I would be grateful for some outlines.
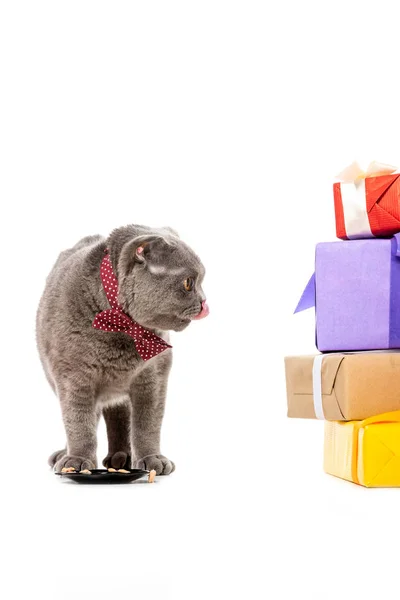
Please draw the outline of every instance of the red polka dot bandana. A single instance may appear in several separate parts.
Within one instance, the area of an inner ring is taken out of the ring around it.
[[[100,272],[103,287],[111,308],[96,314],[92,326],[97,329],[109,332],[123,332],[133,338],[136,349],[143,360],[146,361],[157,355],[167,349],[172,347],[161,338],[134,321],[127,315],[123,311],[117,300],[118,294],[118,282],[113,271],[108,251],[106,249],[106,254],[101,263]]]

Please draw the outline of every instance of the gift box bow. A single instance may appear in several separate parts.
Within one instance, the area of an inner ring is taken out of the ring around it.
[[[371,162],[365,171],[361,167],[356,161],[355,161],[341,171],[336,177],[341,183],[353,183],[356,185],[362,180],[367,178],[388,175],[396,172],[396,167],[375,161]]]

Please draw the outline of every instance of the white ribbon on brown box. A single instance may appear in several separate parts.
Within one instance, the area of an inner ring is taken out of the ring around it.
[[[357,162],[355,161],[341,172],[337,177],[340,183],[342,202],[346,234],[349,239],[370,238],[374,236],[371,231],[368,215],[366,201],[365,178],[392,174],[396,171],[395,167],[375,161],[371,162],[367,169],[363,170]]]
[[[322,396],[322,362],[325,356],[324,354],[320,354],[315,357],[313,363],[313,371],[312,375],[313,379],[313,398],[314,408],[315,414],[317,419],[323,420],[325,418],[324,414]]]
[[[335,352],[323,354],[322,353],[315,356],[313,363],[312,379],[313,381],[313,401],[316,418],[324,421],[325,417],[323,406],[322,387],[322,366],[323,360],[327,357],[335,355],[369,354],[394,353],[400,353],[400,349],[391,349],[389,350],[372,350],[356,352]]]

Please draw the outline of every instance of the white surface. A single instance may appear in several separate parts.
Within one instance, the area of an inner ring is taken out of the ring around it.
[[[2,597],[12,600],[26,597],[44,600],[125,598],[191,600],[207,598],[302,599],[398,598],[399,490],[366,490],[322,474],[322,422],[286,420],[283,354],[313,352],[313,313],[291,314],[312,271],[315,242],[334,239],[332,176],[355,158],[368,161],[374,159],[400,166],[398,82],[398,19],[391,9],[398,3],[332,2],[123,2],[15,2],[2,3],[0,10],[0,83],[2,242],[2,314],[1,465],[8,478],[2,487]],[[45,468],[48,454],[64,443],[59,407],[43,376],[34,343],[34,316],[45,278],[59,252],[89,233],[107,233],[114,227],[131,222],[174,226],[202,257],[208,271],[205,284],[212,315],[174,338],[175,356],[163,433],[163,451],[177,462],[177,473],[152,485],[100,488],[63,484]]]

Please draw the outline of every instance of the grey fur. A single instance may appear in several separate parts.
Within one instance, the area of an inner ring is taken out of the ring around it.
[[[97,425],[102,413],[106,421],[109,449],[102,464],[116,468],[135,466],[156,470],[158,474],[169,474],[175,469],[174,463],[160,453],[160,432],[164,411],[168,380],[173,351],[169,349],[144,363],[136,351],[134,341],[124,333],[111,333],[91,328],[95,314],[109,307],[100,278],[100,267],[105,248],[109,248],[111,262],[119,283],[119,301],[127,315],[168,341],[168,330],[182,331],[201,310],[201,304],[205,297],[201,286],[205,271],[200,259],[170,228],[154,229],[136,224],[114,230],[107,239],[100,236],[85,237],[72,248],[62,252],[48,277],[37,315],[37,341],[40,356],[47,379],[59,398],[67,439],[66,449],[53,453],[48,462],[58,471],[71,465],[78,470],[96,467]],[[188,276],[195,279],[195,289],[188,293],[182,283]],[[135,252],[140,245],[145,249],[140,255]]]

